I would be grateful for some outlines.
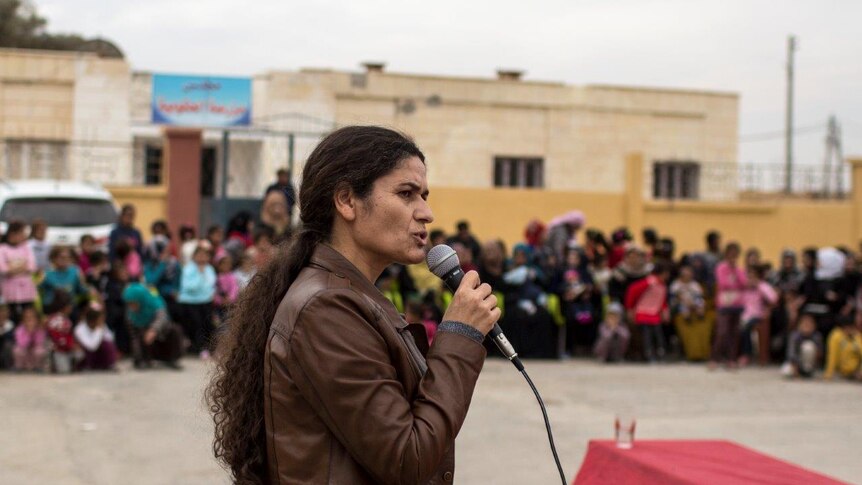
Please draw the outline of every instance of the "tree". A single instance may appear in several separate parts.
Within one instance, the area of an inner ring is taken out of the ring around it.
[[[34,49],[94,52],[104,57],[112,57],[123,58],[123,53],[116,45],[106,39],[87,39],[77,34],[53,34],[46,32],[47,20],[43,17],[39,16],[30,0],[0,0],[0,47]]]

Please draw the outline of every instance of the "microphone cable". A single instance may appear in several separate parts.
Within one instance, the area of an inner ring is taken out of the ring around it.
[[[555,445],[550,422],[545,405],[537,389],[524,368],[521,365],[520,372],[524,377],[537,398],[539,404],[542,412],[552,453],[563,485],[568,485]]]
[[[563,485],[568,485],[559,458],[554,441],[551,427],[545,405],[537,389],[527,373],[518,355],[503,333],[498,324],[497,323],[487,336],[493,341],[504,357],[508,359],[525,378],[538,400],[543,416],[553,456]],[[430,272],[443,280],[445,284],[454,294],[460,286],[464,273],[460,266],[459,259],[456,252],[450,247],[446,245],[437,245],[430,250],[426,256],[426,261]]]

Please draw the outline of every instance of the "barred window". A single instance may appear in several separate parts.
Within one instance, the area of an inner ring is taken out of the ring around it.
[[[26,141],[10,140],[5,143],[5,149],[3,155],[3,170],[4,176],[13,179],[39,178],[62,179],[68,178],[67,168],[68,152],[68,144],[64,142],[46,141]]]
[[[657,199],[699,199],[699,192],[700,164],[692,161],[658,161],[653,163],[653,197]]]
[[[494,187],[520,187],[539,188],[544,187],[543,158],[499,157],[495,157],[494,162]]]
[[[162,170],[163,166],[162,157],[163,152],[161,147],[146,144],[144,154],[144,185],[160,185],[162,181]]]

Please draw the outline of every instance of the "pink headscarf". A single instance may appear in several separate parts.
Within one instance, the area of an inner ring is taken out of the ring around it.
[[[578,210],[573,210],[562,215],[558,216],[551,220],[549,224],[550,227],[553,227],[564,224],[568,224],[575,225],[581,227],[585,224],[586,220],[585,216],[582,211]]]

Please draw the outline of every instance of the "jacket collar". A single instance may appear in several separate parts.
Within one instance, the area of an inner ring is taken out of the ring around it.
[[[383,308],[395,322],[403,323],[402,327],[406,325],[395,307],[361,271],[340,253],[329,245],[322,243],[316,247],[311,259],[311,264],[318,266],[341,278],[346,278],[355,289],[369,296]]]

